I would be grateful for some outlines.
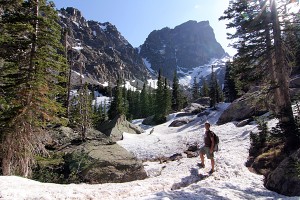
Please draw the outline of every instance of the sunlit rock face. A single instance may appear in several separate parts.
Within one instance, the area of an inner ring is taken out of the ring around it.
[[[151,64],[151,68],[156,71],[162,68],[162,74],[170,79],[172,78],[175,70],[186,72],[196,67],[209,63],[213,58],[220,59],[225,55],[225,52],[221,45],[216,40],[213,30],[208,21],[197,22],[195,21],[189,21],[171,29],[166,27],[160,30],[155,30],[150,33],[143,45],[141,45],[140,55],[144,58]]]
[[[139,79],[140,80],[146,80],[148,73],[142,59],[138,53],[137,49],[133,48],[131,44],[124,38],[114,25],[108,22],[102,23],[94,21],[88,21],[82,16],[80,11],[74,8],[67,7],[69,8],[59,10],[60,23],[63,29],[68,32],[67,35],[67,39],[68,57],[73,70],[79,72],[82,65],[83,67],[82,73],[84,77],[84,81],[95,83],[99,82],[101,83],[109,81],[114,82],[119,77],[129,80]]]

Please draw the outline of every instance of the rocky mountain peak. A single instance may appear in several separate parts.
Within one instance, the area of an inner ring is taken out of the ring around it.
[[[203,21],[199,22],[191,20],[175,27],[174,29],[166,28],[159,30],[152,31],[147,38],[145,42],[141,47],[140,55],[144,58],[151,64],[151,68],[156,71],[162,69],[163,75],[171,79],[175,70],[186,72],[196,67],[209,63],[213,58],[218,59],[222,58],[225,54],[224,50],[216,40],[213,30],[208,21]]]
[[[75,85],[79,82],[79,78],[78,73],[81,67],[80,63],[84,62],[83,73],[84,81],[94,84],[101,84],[108,82],[115,83],[117,78],[120,77],[127,80],[145,80],[148,75],[147,70],[141,58],[138,54],[138,51],[133,48],[117,29],[115,26],[108,22],[103,23],[94,21],[88,21],[82,16],[80,11],[74,8],[67,7],[69,8],[59,10],[60,22],[61,26],[66,30],[68,30],[67,39],[68,56],[72,64],[72,68],[75,73],[72,79]]]

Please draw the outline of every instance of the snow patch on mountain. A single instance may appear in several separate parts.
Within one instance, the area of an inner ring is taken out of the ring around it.
[[[183,69],[179,67],[177,71],[177,72],[179,75],[179,84],[183,86],[192,87],[194,79],[195,76],[198,83],[201,79],[201,78],[205,78],[211,74],[212,72],[212,65],[213,67],[213,71],[215,72],[219,70],[225,70],[226,64],[226,62],[230,61],[231,57],[227,55],[220,59],[213,59],[207,64],[200,66],[198,66],[187,72],[184,72],[184,69]]]

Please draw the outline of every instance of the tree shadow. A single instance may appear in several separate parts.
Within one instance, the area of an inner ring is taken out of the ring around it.
[[[176,190],[181,188],[186,187],[203,179],[203,178],[198,175],[198,170],[195,168],[193,168],[189,171],[191,172],[190,176],[189,176],[182,178],[180,182],[176,183],[173,184],[171,188],[171,190]]]
[[[274,196],[274,192],[268,190],[264,190],[260,191],[252,185],[247,188],[242,188],[236,185],[229,183],[224,184],[223,187],[218,186],[218,190],[211,188],[206,188],[198,184],[192,184],[198,182],[203,179],[198,180],[194,178],[194,174],[197,169],[191,169],[191,175],[187,177],[183,178],[181,182],[173,184],[172,188],[178,185],[182,186],[176,189],[171,189],[171,191],[167,191],[159,192],[155,194],[155,198],[150,198],[155,200],[162,199],[178,199],[176,200],[182,199],[197,200],[201,199],[206,200],[214,200],[216,199],[221,200],[242,199],[249,199],[262,198],[266,200],[285,199],[286,197],[282,195],[276,193]],[[183,187],[190,186],[188,190],[183,190],[182,191]],[[289,197],[288,199],[294,200],[299,199],[297,198]],[[191,177],[192,181],[186,181]],[[225,192],[220,193],[220,189]]]

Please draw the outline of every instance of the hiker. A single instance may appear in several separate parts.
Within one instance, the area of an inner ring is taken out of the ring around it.
[[[204,125],[205,129],[204,144],[204,146],[200,148],[200,155],[201,163],[198,165],[202,168],[206,167],[205,166],[204,161],[204,154],[206,154],[207,159],[210,159],[211,161],[211,169],[209,172],[209,174],[212,174],[214,171],[214,163],[215,165],[214,158],[214,146],[215,144],[214,137],[213,133],[214,134],[210,129],[210,123],[206,122]]]

